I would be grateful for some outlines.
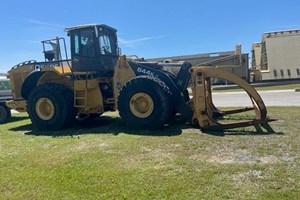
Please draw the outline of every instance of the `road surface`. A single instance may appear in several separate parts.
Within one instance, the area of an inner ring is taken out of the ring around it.
[[[295,90],[275,90],[271,91],[258,91],[261,96],[266,106],[300,106],[300,92],[295,92]],[[240,106],[244,107],[248,106],[252,107],[252,104],[249,97],[248,96],[245,92],[222,92],[218,93],[213,93],[213,101],[217,108],[218,107],[233,107]],[[13,111],[14,114],[17,111]]]
[[[261,96],[266,106],[300,106],[300,92],[295,92],[295,90],[274,90],[272,91],[260,91],[258,92]],[[213,93],[213,100],[214,104],[218,107],[243,106],[251,106],[252,104],[249,97],[248,96],[245,92],[223,92],[221,93]]]

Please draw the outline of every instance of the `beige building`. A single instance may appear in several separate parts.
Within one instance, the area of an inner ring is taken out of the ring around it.
[[[150,61],[161,62],[161,63],[186,61],[190,63],[194,66],[201,64],[202,65],[206,65],[218,68],[221,68],[225,70],[236,74],[248,81],[249,79],[249,58],[248,60],[249,55],[242,53],[241,45],[237,45],[235,50],[231,51],[217,52],[191,55],[179,56],[168,57],[148,59],[146,60]],[[165,67],[165,69],[175,74],[179,71],[179,68],[174,66]],[[223,84],[222,80],[218,80],[216,79],[215,83]]]
[[[254,43],[252,46],[252,57],[251,80],[254,81],[266,80],[287,79],[295,79],[300,78],[300,30],[288,30],[286,31],[280,31],[274,32],[264,33],[262,37],[262,42],[258,43]]]

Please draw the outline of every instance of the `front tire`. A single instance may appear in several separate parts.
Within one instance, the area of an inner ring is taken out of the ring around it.
[[[171,99],[171,95],[169,90],[165,83],[158,79],[150,77],[137,77],[127,82],[122,88],[119,95],[118,100],[118,107],[119,113],[121,117],[125,122],[128,126],[133,126],[144,129],[156,129],[169,122],[172,116],[173,105]]]
[[[39,128],[50,130],[58,130],[71,123],[75,118],[75,110],[73,104],[73,96],[72,91],[64,86],[56,84],[45,84],[35,88],[30,94],[28,100],[29,115],[31,120],[33,124]]]

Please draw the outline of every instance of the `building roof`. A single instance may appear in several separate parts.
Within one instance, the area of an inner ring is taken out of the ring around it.
[[[227,51],[223,52],[215,52],[211,53],[197,54],[190,55],[174,56],[167,57],[155,58],[150,58],[146,60],[159,60],[157,59],[162,60],[169,59],[174,60],[181,59],[185,60],[186,59],[203,58],[209,58],[207,57],[211,58],[215,57],[226,56],[234,54],[234,51]]]
[[[267,32],[263,33],[263,38],[269,38],[280,37],[291,36],[296,35],[300,35],[300,29],[293,29],[289,30],[283,30],[279,31]]]
[[[117,31],[117,30],[107,25],[103,24],[83,24],[85,25],[80,25],[67,28],[65,28],[65,31],[68,32],[73,30],[86,28],[98,26],[99,27],[103,27],[111,30],[115,32]]]

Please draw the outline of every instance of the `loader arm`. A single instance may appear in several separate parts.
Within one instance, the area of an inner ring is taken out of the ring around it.
[[[126,59],[126,56],[121,56],[115,68],[114,79],[114,87],[115,101],[117,102],[120,90],[125,83],[133,78],[143,76],[147,76],[152,77],[156,79],[160,80],[165,83],[163,84],[171,94],[174,104],[176,111],[182,114],[182,115],[187,121],[191,120],[193,115],[192,110],[188,104],[187,106],[184,96],[183,92],[186,88],[186,84],[183,80],[181,83],[181,89],[176,83],[178,79],[173,77],[165,71],[159,69],[160,66],[155,63],[137,62],[131,61]],[[188,70],[189,64],[184,70],[189,76],[189,72]],[[181,64],[177,66],[181,66]],[[187,81],[189,80],[184,80]]]
[[[190,71],[192,75],[193,83],[192,87],[194,112],[192,120],[193,124],[198,124],[203,129],[220,130],[257,125],[266,125],[268,122],[278,120],[274,118],[267,118],[267,110],[265,105],[262,99],[256,90],[248,83],[245,80],[234,74],[223,70],[209,67],[202,66],[200,67],[192,67]],[[210,78],[218,78],[228,80],[236,84],[246,91],[250,98],[253,105],[251,108],[247,107],[242,109],[238,109],[229,111],[221,111],[214,106],[212,99]],[[223,116],[235,113],[239,113],[248,111],[253,109],[255,112],[255,119],[235,122],[223,123],[219,123],[217,119],[219,116]]]

